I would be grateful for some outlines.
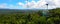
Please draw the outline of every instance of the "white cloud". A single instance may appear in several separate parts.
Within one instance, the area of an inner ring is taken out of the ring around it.
[[[25,1],[28,3],[25,4],[22,3],[18,5],[21,5],[22,4],[24,8],[28,8],[26,7],[31,8],[36,8],[41,9],[39,8],[43,9],[46,9],[46,5],[44,4],[48,3],[49,4],[48,8],[49,7],[48,9],[52,9],[58,7],[60,7],[60,0],[40,0],[37,2],[36,2],[33,0],[31,2]]]
[[[21,6],[25,5],[24,4],[20,2],[18,4]]]
[[[0,8],[3,9],[18,9],[19,7],[20,6],[15,6],[11,4],[9,5],[5,3],[1,3],[3,4],[0,4]]]
[[[52,9],[58,7],[60,7],[60,0],[45,0],[49,5]]]
[[[20,6],[9,5],[8,8],[11,9],[16,9]]]
[[[19,2],[19,5],[25,8],[33,9],[33,8],[37,9],[38,7],[38,9],[42,6],[46,4],[46,2],[42,0],[41,0],[37,2],[35,2],[34,0],[30,2],[26,1],[28,3],[24,4]]]
[[[47,3],[44,1],[39,1],[37,2],[33,1],[29,2],[25,1],[28,3],[24,4],[19,2],[19,5],[22,6],[26,8],[39,8],[45,4]],[[25,7],[25,6],[26,6],[27,7]]]
[[[7,8],[7,4],[5,3],[1,4],[0,3],[0,8]]]

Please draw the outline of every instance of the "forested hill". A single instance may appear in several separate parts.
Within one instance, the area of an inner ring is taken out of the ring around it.
[[[42,9],[0,9],[0,14],[4,14],[13,13],[30,13],[37,12]]]
[[[56,8],[58,9],[50,9],[48,14],[50,14],[48,16],[50,17],[43,16],[42,11],[43,10],[20,10],[8,9],[0,9],[0,24],[60,24],[60,8]],[[30,13],[31,11],[31,15]],[[45,9],[45,11],[46,11],[46,10]],[[7,13],[7,14],[6,15],[6,13]],[[16,14],[17,13],[19,14]]]
[[[59,16],[60,16],[60,8],[55,8],[57,9],[53,9],[49,10],[50,15],[48,16],[54,16],[52,17]]]

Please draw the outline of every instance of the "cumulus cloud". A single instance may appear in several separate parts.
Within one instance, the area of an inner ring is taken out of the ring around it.
[[[4,3],[0,4],[0,9],[18,9],[19,7],[20,6],[15,6],[11,4],[9,6],[7,3]]]
[[[44,1],[37,1],[39,2],[31,1],[32,2],[25,1],[28,3],[24,4],[19,2],[19,5],[24,7],[27,8],[39,8],[45,4],[47,3]]]
[[[8,8],[6,3],[2,3],[4,4],[0,4],[0,8]]]
[[[60,0],[46,0],[46,1],[49,5],[49,6],[53,8],[51,9],[58,7],[60,7]]]
[[[11,9],[18,9],[19,7],[20,6],[9,5],[8,8]]]
[[[46,9],[47,5],[46,7],[47,2],[49,5],[48,6],[49,8],[47,9],[53,9],[57,7],[60,7],[60,0],[40,0],[36,2],[33,0],[30,2],[26,1],[27,3],[26,4],[20,3],[19,5],[23,6],[21,7],[30,8],[35,8],[42,9]]]

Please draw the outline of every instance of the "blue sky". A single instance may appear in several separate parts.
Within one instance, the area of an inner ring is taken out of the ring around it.
[[[46,9],[47,5],[46,7],[47,2],[49,4],[48,7],[50,9],[57,8],[55,7],[60,7],[60,2],[59,4],[60,0],[27,0],[29,1],[25,0],[0,0],[0,8],[7,9],[5,8],[10,9]]]
[[[0,4],[3,3],[12,4],[16,5],[15,4],[19,2],[23,2],[23,3],[27,0],[0,0]]]

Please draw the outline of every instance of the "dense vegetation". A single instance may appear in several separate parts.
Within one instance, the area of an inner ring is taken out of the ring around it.
[[[49,10],[49,14],[48,12],[47,16],[43,16],[42,11],[35,12],[29,13],[25,13],[17,12],[13,13],[1,14],[0,12],[0,24],[60,24],[60,9],[58,8],[56,9]]]

